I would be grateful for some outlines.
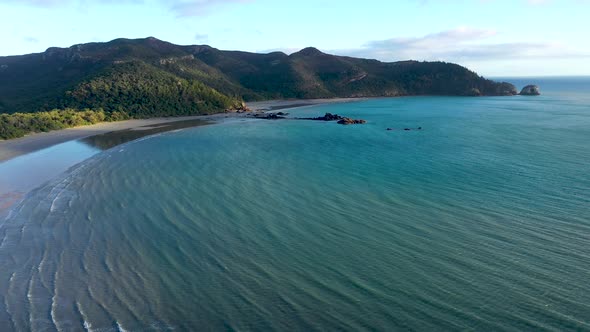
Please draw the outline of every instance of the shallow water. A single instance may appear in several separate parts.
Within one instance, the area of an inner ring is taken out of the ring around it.
[[[0,162],[0,218],[2,215],[2,207],[3,197],[10,198],[10,197],[23,195],[48,181],[61,175],[70,167],[83,161],[100,152],[100,150],[87,144],[82,143],[78,141],[69,141],[38,151],[17,157],[4,162]]]
[[[103,150],[107,150],[121,144],[153,135],[169,131],[175,131],[210,124],[211,121],[197,120],[184,120],[168,122],[153,126],[144,126],[131,129],[119,130],[58,144],[44,149],[23,155],[0,163],[0,219],[4,218],[13,205],[19,202],[26,193],[61,175],[71,167],[78,164]],[[236,121],[239,119],[220,119],[218,121]]]
[[[307,107],[290,111],[291,116],[308,117],[328,112],[368,120],[367,125],[343,126],[334,123],[296,120],[235,122],[170,132],[127,143],[97,154],[50,183],[32,192],[0,226],[0,330],[65,330],[69,329],[118,330],[230,330],[389,330],[396,329],[435,330],[590,330],[590,256],[587,249],[590,238],[590,105],[586,90],[565,94],[549,91],[538,97],[507,97],[473,98],[433,97],[396,98]],[[385,130],[421,126],[421,131]]]
[[[194,120],[189,120],[170,122],[152,126],[151,125],[129,129],[110,132],[104,134],[92,136],[80,140],[80,142],[97,149],[103,150],[107,150],[116,146],[145,137],[161,133],[195,127],[210,124],[211,122],[198,119]]]

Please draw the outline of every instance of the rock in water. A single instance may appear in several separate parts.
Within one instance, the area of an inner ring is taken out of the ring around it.
[[[311,118],[298,118],[301,119],[305,120],[326,121],[337,121],[338,124],[348,125],[351,124],[363,124],[367,122],[365,120],[357,119],[352,119],[347,117],[343,117],[339,115],[335,114],[327,113],[323,116]]]
[[[347,125],[354,124],[365,124],[366,122],[365,120],[359,119],[353,119],[346,117],[344,117],[337,122],[339,124]]]
[[[534,96],[539,95],[540,95],[540,91],[538,86],[536,85],[527,85],[521,90],[520,95]]]
[[[311,118],[312,120],[327,121],[331,121],[340,120],[344,118],[336,114],[326,113],[325,114],[325,115],[321,117]]]

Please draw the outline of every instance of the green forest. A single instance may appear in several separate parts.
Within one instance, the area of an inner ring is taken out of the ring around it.
[[[0,114],[0,138],[4,139],[8,139],[21,137],[32,132],[44,132],[78,126],[94,124],[107,121],[117,121],[129,119],[129,114],[122,112],[106,112],[102,109],[94,110],[86,109],[82,110],[68,109],[63,110],[54,110],[45,112],[27,113]]]
[[[63,97],[51,104],[58,107],[48,111],[42,110],[28,113],[22,112],[0,114],[0,138],[5,139],[17,138],[33,132],[43,132],[102,122],[144,118],[197,115],[215,113],[241,106],[241,101],[224,95],[198,81],[182,79],[139,62],[130,62],[107,70],[90,80],[80,84],[73,89],[65,92]]]

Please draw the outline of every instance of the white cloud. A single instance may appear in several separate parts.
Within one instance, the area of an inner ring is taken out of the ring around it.
[[[250,0],[161,0],[169,6],[177,15],[182,16],[200,16],[209,13],[212,8],[222,5],[233,3],[243,3],[250,2]]]
[[[492,30],[476,29],[463,27],[419,37],[405,38],[394,38],[369,42],[357,49],[333,51],[338,54],[374,58],[385,61],[405,60],[409,59],[418,60],[437,60],[453,62],[478,61],[532,58],[536,59],[545,58],[573,58],[590,57],[590,53],[571,49],[566,45],[556,42],[527,42],[491,43],[486,40],[496,35],[496,31]]]
[[[38,38],[36,38],[31,36],[27,36],[23,38],[24,41],[28,43],[37,43],[39,42]]]
[[[207,43],[209,40],[209,36],[206,34],[202,34],[196,33],[194,39],[195,37],[195,41],[199,43]]]

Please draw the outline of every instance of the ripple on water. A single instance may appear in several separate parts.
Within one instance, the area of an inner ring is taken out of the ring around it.
[[[369,120],[366,126],[344,127],[329,123],[298,121],[233,123],[178,131],[136,141],[95,156],[56,180],[29,194],[0,227],[0,330],[87,329],[92,331],[222,329],[258,330],[381,329],[576,330],[589,329],[590,293],[584,280],[590,279],[590,261],[586,246],[590,229],[590,181],[585,161],[590,158],[589,148],[578,146],[574,155],[563,143],[590,136],[588,130],[568,131],[572,124],[561,118],[561,127],[551,124],[553,136],[539,135],[555,114],[527,110],[527,104],[518,102],[519,112],[511,112],[515,100],[496,98],[459,99],[426,97],[374,100],[357,103],[306,108],[303,113],[331,112]],[[427,128],[420,132],[384,132],[385,127],[415,125]],[[574,108],[576,122],[589,121],[587,109]]]

